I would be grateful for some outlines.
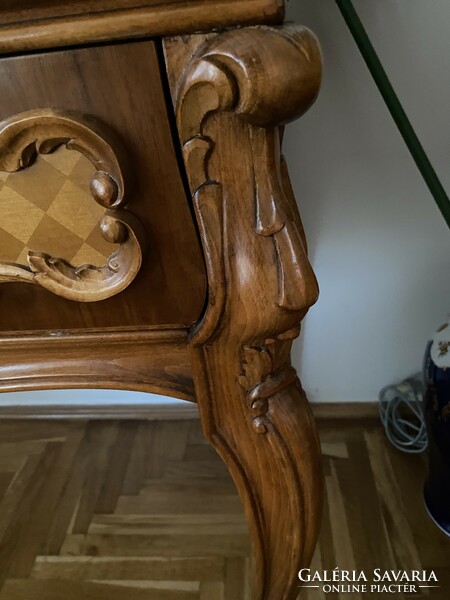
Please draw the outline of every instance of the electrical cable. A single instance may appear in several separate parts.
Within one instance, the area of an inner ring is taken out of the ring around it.
[[[399,450],[409,453],[420,453],[426,450],[428,442],[423,404],[423,385],[420,375],[415,375],[399,384],[384,387],[379,394],[379,407],[380,417],[389,441]]]

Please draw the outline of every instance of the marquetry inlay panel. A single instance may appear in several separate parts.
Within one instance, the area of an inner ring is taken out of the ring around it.
[[[44,251],[53,256],[58,256],[76,265],[87,263],[102,266],[115,248],[103,238],[100,232],[99,223],[105,209],[94,201],[88,187],[96,167],[79,152],[67,150],[64,146],[47,155],[40,154],[33,166],[14,173],[0,172],[0,261],[27,263],[27,250]]]

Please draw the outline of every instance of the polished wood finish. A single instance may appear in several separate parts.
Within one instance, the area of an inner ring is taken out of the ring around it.
[[[77,150],[89,158],[96,168],[90,183],[90,188],[93,198],[107,209],[100,223],[100,229],[105,240],[112,244],[119,244],[118,248],[101,267],[86,264],[73,266],[63,259],[51,256],[41,251],[29,251],[27,257],[28,265],[0,261],[0,282],[22,282],[40,285],[58,296],[80,302],[97,302],[118,294],[128,287],[140,270],[145,239],[145,232],[141,224],[133,214],[119,207],[125,204],[125,184],[123,170],[127,162],[125,153],[121,146],[101,124],[86,116],[72,112],[49,109],[39,109],[15,115],[0,123],[0,171],[13,172],[30,166],[39,153],[48,154],[63,144],[69,149]]]
[[[10,173],[0,171],[0,205],[1,209],[0,234],[0,260],[4,262],[26,264],[28,253],[32,248],[44,250],[47,254],[58,256],[75,265],[90,264],[101,266],[105,264],[116,246],[105,240],[101,234],[100,224],[104,216],[105,208],[93,200],[90,185],[95,172],[95,167],[89,159],[79,152],[68,150],[62,146],[49,154],[39,154],[33,166]]]
[[[202,437],[199,420],[163,422],[137,421],[54,422],[0,422],[0,600],[60,600],[62,594],[69,600],[105,599],[154,600],[250,600],[249,537],[239,497],[224,465]],[[388,444],[379,425],[363,426],[359,420],[342,421],[319,424],[326,483],[322,530],[311,568],[333,570],[337,564],[342,569],[370,572],[375,568],[435,570],[441,586],[414,597],[435,600],[447,600],[450,583],[450,540],[433,525],[426,513],[421,494],[426,471],[425,456],[401,454]],[[369,594],[323,594],[321,590],[304,589],[300,600],[361,600]],[[403,600],[404,594],[393,594]]]
[[[137,42],[125,44],[0,59],[0,122],[22,112],[51,107],[88,115],[102,123],[119,138],[125,149],[131,168],[126,196],[127,206],[143,225],[147,244],[146,252],[139,276],[127,289],[114,297],[97,303],[77,303],[57,297],[39,286],[8,283],[0,286],[0,331],[29,331],[34,330],[55,331],[88,328],[164,325],[188,325],[197,320],[201,312],[205,296],[205,277],[203,260],[173,145],[155,46],[153,42]]]
[[[52,149],[61,143],[76,144],[89,155],[93,132],[111,131],[125,149],[117,155],[114,144],[95,143],[93,197],[116,212],[123,199],[120,219],[135,229],[122,212],[128,210],[140,221],[147,248],[142,262],[135,243],[117,296],[105,299],[105,290],[92,285],[98,269],[74,270],[65,263],[39,256],[47,276],[63,282],[68,300],[54,296],[40,286],[25,286],[12,281],[18,266],[8,267],[8,282],[0,287],[0,390],[69,387],[115,387],[170,394],[197,401],[206,437],[220,454],[233,477],[246,510],[255,560],[252,600],[294,600],[298,588],[297,572],[311,562],[319,530],[323,482],[319,441],[312,413],[290,358],[292,342],[299,335],[301,321],[318,296],[318,286],[307,256],[306,240],[281,149],[283,126],[308,110],[319,92],[322,63],[318,41],[307,28],[255,26],[213,33],[72,49],[0,58],[0,159],[8,169],[27,165],[33,151]],[[152,2],[141,9],[112,1],[97,3],[97,14],[81,15],[86,2],[65,2],[66,14],[56,17],[54,11],[61,3],[48,1],[34,7],[35,23],[27,22],[27,5],[22,2],[21,20],[0,27],[0,51],[13,51],[158,33],[177,32],[250,20],[254,24],[280,17],[282,4],[272,0]],[[74,533],[85,535],[96,508],[113,512],[119,499],[121,477],[114,473],[116,460],[125,475],[127,457],[133,456],[134,425],[124,424],[125,446],[108,443],[117,433],[107,425],[93,465],[82,461],[89,487],[74,502],[72,481],[51,483],[52,496],[46,504],[48,524],[62,485],[65,493],[64,519]],[[27,578],[32,567],[32,545],[16,570],[6,542],[3,578]],[[79,587],[41,587],[38,593],[101,598],[105,590],[82,583]],[[66,553],[102,553],[102,542],[71,537]],[[123,228],[113,225],[105,231],[109,240],[127,246]],[[89,455],[94,426],[87,435],[77,429],[82,455]],[[218,599],[221,582],[216,582],[193,597]],[[26,581],[23,586],[6,583],[6,593],[16,597],[28,593]],[[237,600],[247,589],[243,576],[228,597]],[[108,478],[103,481],[97,476],[109,446]],[[69,452],[75,465],[80,447],[77,441]],[[57,446],[41,459],[47,469]],[[161,75],[162,48],[165,52],[166,74]],[[129,168],[122,178],[122,155]],[[38,277],[31,268],[26,277]],[[167,106],[171,94],[174,110]]]
[[[9,53],[114,40],[189,33],[245,24],[279,23],[284,17],[284,0],[3,0],[0,6],[0,53]]]
[[[154,329],[136,328],[120,329],[110,331],[98,330],[73,331],[2,335],[0,349],[0,391],[16,391],[46,389],[78,388],[125,389],[162,394],[194,401],[191,361],[187,351],[187,330],[166,328]]]
[[[206,314],[191,332],[191,349],[196,395],[206,435],[228,465],[242,497],[251,530],[255,560],[254,600],[290,600],[295,597],[298,583],[296,573],[311,560],[317,538],[321,512],[322,479],[317,435],[309,405],[290,361],[290,349],[304,315],[317,298],[318,286],[307,257],[303,229],[280,156],[279,126],[303,114],[317,97],[321,78],[321,55],[316,39],[307,29],[295,27],[255,28],[166,41],[165,49],[183,154],[207,264],[209,290]]]

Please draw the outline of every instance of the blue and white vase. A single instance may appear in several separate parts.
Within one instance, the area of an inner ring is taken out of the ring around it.
[[[429,475],[424,488],[424,495],[426,507],[431,517],[441,530],[450,536],[450,317],[449,320],[440,326],[427,347],[424,366],[425,398],[425,413],[429,442]]]

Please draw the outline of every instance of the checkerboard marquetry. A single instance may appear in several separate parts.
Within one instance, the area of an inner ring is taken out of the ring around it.
[[[27,250],[44,252],[52,256],[63,258],[76,266],[88,263],[100,266],[105,264],[105,259],[114,251],[114,247],[102,238],[98,225],[105,210],[94,201],[89,191],[89,183],[95,168],[86,157],[75,151],[70,151],[63,147],[48,155],[40,155],[32,166],[15,173],[0,172],[0,260],[27,264]]]

